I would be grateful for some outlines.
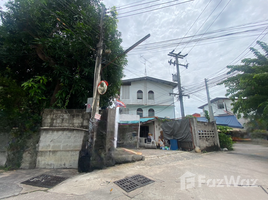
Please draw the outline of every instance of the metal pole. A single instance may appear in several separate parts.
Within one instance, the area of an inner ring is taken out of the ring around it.
[[[209,91],[207,83],[207,79],[205,77],[205,84],[206,88],[207,98],[209,110],[210,121],[212,121],[210,122],[214,121],[214,116],[211,104],[210,100]]]

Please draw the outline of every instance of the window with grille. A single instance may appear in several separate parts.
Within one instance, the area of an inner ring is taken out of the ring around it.
[[[121,107],[120,109],[119,107],[119,113],[122,114],[129,114],[129,108],[125,108]]]
[[[140,115],[138,116],[143,117],[143,110],[140,108],[138,108],[137,111],[137,115]]]
[[[224,104],[221,102],[217,104],[219,110],[220,109],[224,109]]]
[[[121,98],[124,99],[130,99],[130,86],[122,86],[122,91]]]
[[[137,99],[143,99],[143,92],[140,90],[138,90],[137,93]]]
[[[149,91],[148,94],[148,100],[154,100],[154,92],[153,91]]]
[[[154,109],[149,109],[148,114],[149,117],[155,116],[155,112]]]

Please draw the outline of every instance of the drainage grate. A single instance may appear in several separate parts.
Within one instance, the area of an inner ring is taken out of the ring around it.
[[[125,178],[114,182],[117,185],[122,189],[126,191],[126,192],[130,192],[136,189],[144,186],[154,182],[154,181],[144,176],[140,175],[133,175],[135,176]]]
[[[130,178],[140,185],[142,187],[149,184],[154,182],[154,181],[144,176],[140,175],[135,175],[131,177]]]
[[[42,175],[35,177],[32,178],[26,181],[20,183],[33,186],[48,188],[51,188],[55,186],[68,178],[65,177],[53,176],[52,175],[42,174]]]

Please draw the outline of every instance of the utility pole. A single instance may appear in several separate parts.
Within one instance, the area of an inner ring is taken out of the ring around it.
[[[180,73],[179,69],[179,65],[186,67],[186,69],[188,68],[188,64],[186,65],[179,64],[178,58],[182,59],[188,55],[189,54],[183,55],[181,55],[181,52],[177,53],[178,54],[174,53],[174,50],[172,51],[167,55],[175,58],[175,60],[173,63],[172,60],[171,60],[167,62],[171,65],[172,63],[175,67],[176,64],[177,72],[177,79],[178,85],[179,97],[181,112],[181,116],[182,118],[185,117],[183,101],[183,96],[187,96],[188,95],[183,95],[182,89],[181,86]]]
[[[96,58],[94,74],[93,94],[92,110],[91,115],[91,119],[93,122],[96,113],[98,114],[99,109],[99,105],[100,95],[97,91],[97,87],[99,82],[100,82],[100,75],[102,59],[103,45],[103,20],[105,13],[105,8],[106,7],[102,6],[101,16],[100,23],[100,35],[99,42],[97,46],[98,49]]]
[[[209,110],[210,121],[213,122],[214,120],[214,116],[211,104],[210,99],[209,91],[206,77],[205,79],[205,84],[206,88],[207,98]]]
[[[89,145],[90,150],[93,150],[94,142],[95,138],[96,131],[95,133],[94,126],[96,121],[95,116],[97,112],[98,115],[99,107],[100,95],[97,90],[98,83],[100,82],[100,74],[102,61],[103,43],[103,21],[105,13],[105,8],[103,5],[102,8],[100,22],[100,33],[99,42],[97,46],[98,50],[97,51],[95,66],[94,74],[93,93],[92,106],[91,115],[89,123],[89,142],[88,147]]]

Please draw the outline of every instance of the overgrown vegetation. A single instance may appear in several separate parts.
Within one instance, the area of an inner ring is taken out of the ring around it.
[[[13,138],[9,148],[16,153],[18,162],[21,160],[21,152],[25,147],[25,140],[38,132],[41,121],[41,115],[44,108],[65,108],[69,109],[84,108],[87,98],[92,96],[93,88],[94,70],[97,46],[99,39],[99,25],[102,3],[98,0],[59,0],[61,1],[47,0],[35,1],[29,0],[17,0],[7,2],[7,11],[0,11],[0,103],[0,130],[11,134]],[[117,22],[115,9],[111,9],[110,16],[106,15],[104,21],[104,50],[111,50],[111,54],[104,54],[103,59],[105,64],[123,53],[122,43],[121,35],[117,30]],[[108,106],[111,98],[118,92],[123,74],[123,68],[127,63],[126,56],[121,56],[112,63],[106,68],[102,70],[102,79],[105,79],[109,84],[108,92],[102,96],[100,106]],[[20,166],[16,163],[14,167]]]
[[[219,133],[219,137],[220,145],[221,148],[227,148],[229,150],[233,150],[233,143],[234,143],[230,135],[227,135],[223,133]]]
[[[227,148],[229,150],[233,150],[233,146],[234,142],[231,137],[231,135],[227,135],[231,130],[232,132],[232,128],[227,126],[219,126],[221,125],[217,126],[217,128],[220,132],[219,133],[219,137],[220,147],[223,148]]]
[[[208,121],[209,122],[210,122],[210,118],[209,114],[207,110],[205,110],[204,113],[205,113],[205,117]]]
[[[261,130],[257,129],[253,131],[250,135],[252,139],[263,139],[267,140],[268,138],[268,131],[266,130]]]
[[[237,65],[227,66],[230,70],[228,74],[232,73],[236,73],[236,75],[229,78],[221,83],[219,84],[224,84],[227,88],[227,92],[226,96],[229,96],[233,101],[233,110],[236,115],[237,113],[239,118],[243,114],[244,117],[250,119],[250,122],[253,129],[260,129],[267,130],[268,126],[268,46],[265,42],[257,41],[257,43],[263,52],[263,53],[254,48],[250,48],[256,58],[246,58],[241,61],[242,63],[241,65]],[[258,127],[261,123],[262,128]]]

